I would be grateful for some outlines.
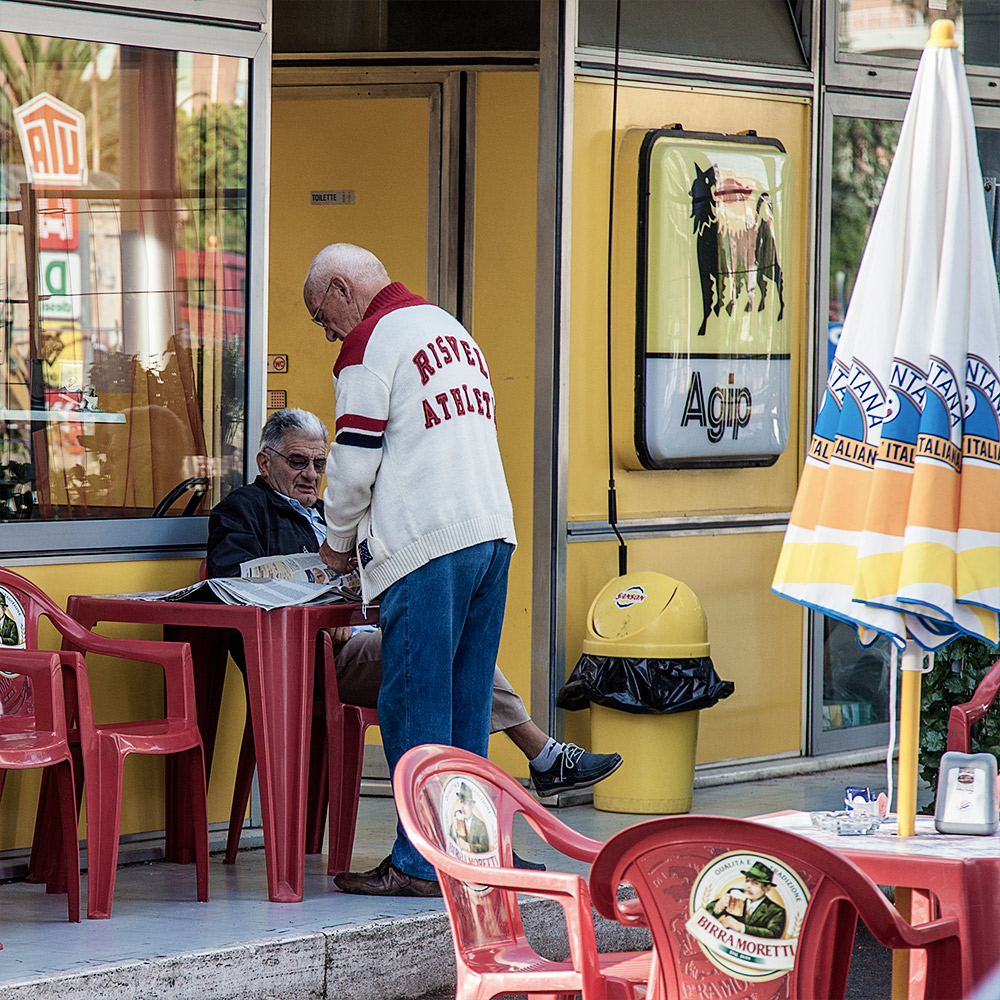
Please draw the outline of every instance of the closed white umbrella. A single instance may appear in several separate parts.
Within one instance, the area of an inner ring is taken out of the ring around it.
[[[895,154],[859,271],[773,584],[776,593],[855,625],[865,646],[884,633],[904,652],[900,755],[899,832],[912,834],[916,797],[920,648],[934,651],[963,633],[997,644],[1000,633],[1000,306],[967,82],[950,21],[939,20],[922,57]]]

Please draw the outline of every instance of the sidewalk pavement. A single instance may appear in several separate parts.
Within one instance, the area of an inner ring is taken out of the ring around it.
[[[454,982],[454,963],[447,920],[440,900],[348,896],[337,891],[325,872],[325,857],[307,857],[304,901],[298,905],[267,902],[263,850],[242,850],[235,866],[223,866],[221,853],[213,854],[210,867],[210,904],[195,903],[195,868],[151,861],[119,868],[111,919],[66,923],[65,895],[46,895],[42,886],[13,882],[0,887],[0,1000],[58,1000],[90,995],[105,1000],[320,1000],[388,1000],[399,997],[447,997]],[[720,783],[735,772],[697,775],[692,812],[742,817],[784,809],[835,809],[841,806],[846,784],[885,788],[885,764],[867,764],[809,773],[781,774],[793,767],[815,768],[815,759],[754,766],[735,784]],[[396,820],[390,797],[365,797],[361,801],[352,868],[373,868],[390,850]],[[866,951],[859,940],[852,969],[851,1000],[873,1000],[890,994],[886,953]],[[602,812],[584,804],[558,810],[560,820],[602,841],[626,826],[650,817]],[[542,954],[566,954],[565,932],[544,901],[530,901],[524,910],[527,933]],[[524,824],[515,831],[515,846],[520,856],[583,874],[585,866],[561,857]],[[605,951],[644,947],[641,934],[598,919],[598,944]]]

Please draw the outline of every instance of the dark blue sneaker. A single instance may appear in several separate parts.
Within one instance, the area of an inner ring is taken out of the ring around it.
[[[513,863],[515,868],[529,870],[546,871],[546,864],[529,861],[518,856],[516,852],[513,852]]]
[[[588,787],[609,776],[621,766],[622,758],[617,753],[609,754],[594,754],[586,751],[572,743],[567,743],[557,755],[555,761],[547,770],[542,771],[529,764],[529,770],[533,785],[538,795],[544,797],[575,789]]]

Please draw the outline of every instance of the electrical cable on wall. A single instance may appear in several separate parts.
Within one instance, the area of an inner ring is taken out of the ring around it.
[[[616,13],[611,137],[607,277],[607,366],[608,448],[609,478],[608,495],[608,521],[619,541],[618,553],[619,575],[627,574],[627,546],[617,524],[617,504],[614,473],[612,371],[612,294],[613,276],[612,263],[617,125],[617,105],[619,74],[621,19],[622,0],[616,0]]]

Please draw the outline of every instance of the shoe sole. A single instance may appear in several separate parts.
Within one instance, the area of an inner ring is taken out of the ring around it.
[[[532,784],[536,792],[539,797],[549,797],[569,791],[590,787],[610,776],[618,770],[624,761],[620,759],[611,769],[598,777],[574,783],[559,785],[544,791],[540,790],[532,778]]]

